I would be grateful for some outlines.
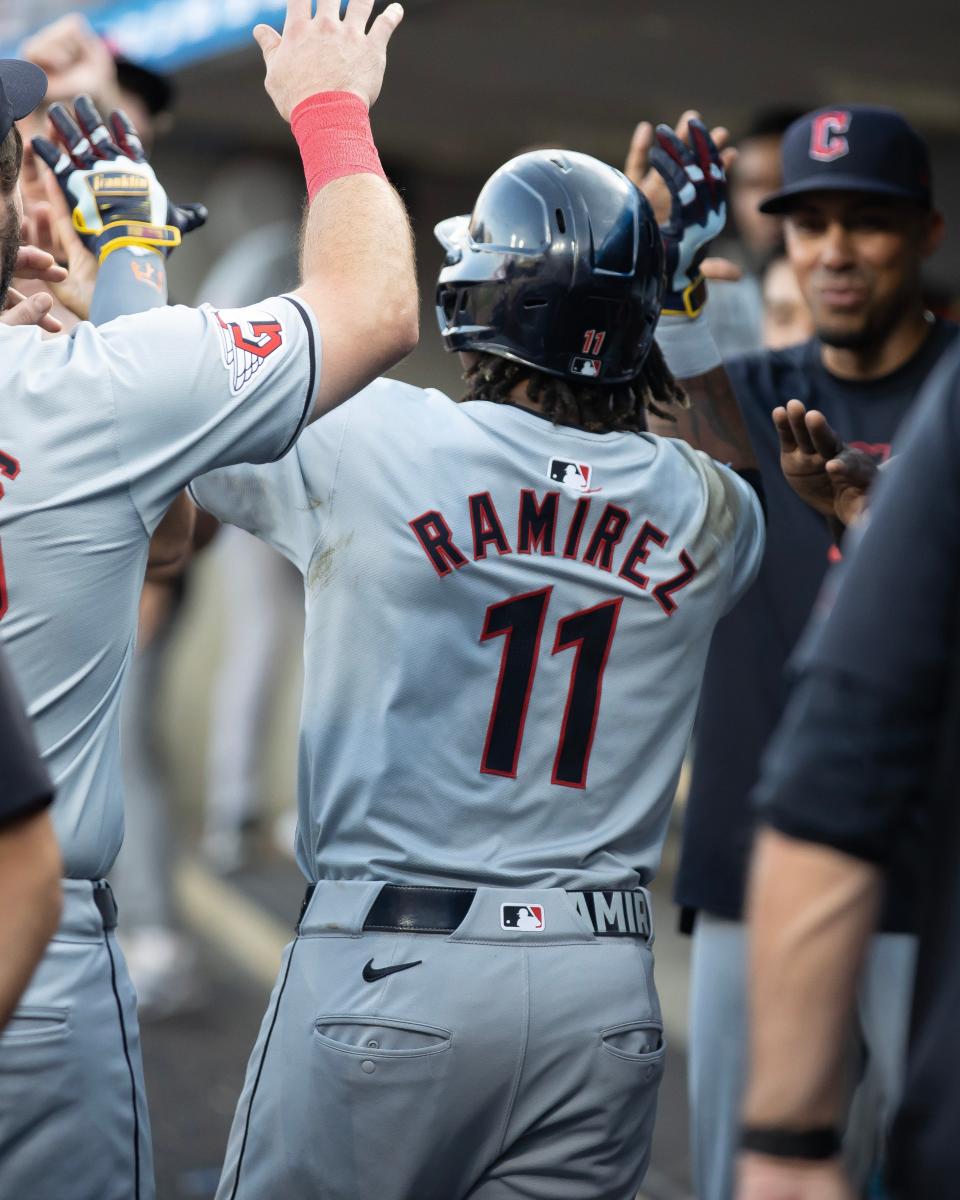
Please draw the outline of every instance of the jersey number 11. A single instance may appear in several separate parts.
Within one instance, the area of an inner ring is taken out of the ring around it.
[[[479,770],[484,773],[516,778],[524,726],[539,656],[541,637],[553,587],[549,587],[490,605],[486,611],[480,642],[504,636],[499,675]],[[551,779],[551,784],[584,789],[599,710],[603,677],[616,627],[622,599],[614,599],[565,616],[557,624],[552,654],[572,649],[574,656]]]

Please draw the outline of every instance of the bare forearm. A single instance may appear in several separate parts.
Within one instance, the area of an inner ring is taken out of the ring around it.
[[[802,1129],[838,1124],[843,1113],[845,1052],[860,966],[877,917],[881,890],[879,871],[872,865],[821,845],[798,841],[768,829],[758,834],[751,875],[749,906],[750,935],[751,1073],[745,1104],[745,1124]]]
[[[356,392],[411,351],[418,337],[418,299],[412,236],[406,210],[392,185],[374,174],[358,174],[332,181],[317,194],[310,206],[304,233],[302,261],[303,284],[298,292],[315,312],[323,339],[328,330],[338,330],[337,345],[330,339],[324,344],[320,399],[315,416]]]
[[[0,1030],[5,1026],[57,926],[60,912],[60,884],[61,862],[49,815],[45,812],[24,819],[0,831]]]
[[[676,437],[737,470],[756,470],[758,465],[740,408],[725,369],[719,366],[704,374],[680,380],[690,400],[690,409],[676,411],[676,422],[663,420],[651,414],[649,418],[649,430],[662,436]]]

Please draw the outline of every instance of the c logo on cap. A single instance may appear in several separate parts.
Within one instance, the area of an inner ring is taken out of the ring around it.
[[[850,128],[851,114],[845,111],[835,111],[819,114],[814,120],[811,133],[810,157],[819,161],[828,162],[849,153],[849,144],[845,135]]]

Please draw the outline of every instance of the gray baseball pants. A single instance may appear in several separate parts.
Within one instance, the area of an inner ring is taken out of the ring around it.
[[[12,1200],[154,1200],[153,1163],[143,1078],[135,995],[109,918],[106,885],[71,879],[63,881],[64,904],[60,925],[0,1041],[0,1197]],[[95,889],[100,889],[103,909],[95,903]]]
[[[251,1060],[229,1140],[217,1200],[553,1200],[633,1200],[647,1165],[665,1049],[650,944],[639,937],[599,938],[562,890],[479,888],[466,917],[452,934],[363,932],[362,925],[383,884],[351,881],[318,883],[295,940],[288,946]],[[501,904],[543,904],[545,919],[541,932],[501,928]],[[363,973],[408,963],[415,964],[367,983]]]
[[[690,1101],[690,1132],[695,1188],[699,1200],[733,1200],[734,1174],[740,1127],[740,1107],[746,1080],[747,1044],[747,927],[742,923],[700,912],[697,917],[693,938],[689,1024],[688,1086]],[[909,935],[881,934],[874,937],[864,970],[858,1001],[858,1019],[868,1058],[863,1081],[854,1099],[844,1149],[852,1173],[864,1182],[891,1121],[902,1090],[917,940]]]

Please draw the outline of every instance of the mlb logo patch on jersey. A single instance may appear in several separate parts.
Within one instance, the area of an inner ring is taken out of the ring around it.
[[[589,464],[552,458],[549,463],[548,470],[549,478],[568,487],[577,492],[597,491],[601,489],[589,487],[593,471]]]
[[[278,361],[285,348],[283,327],[273,314],[255,309],[219,310],[204,305],[205,310],[215,323],[220,337],[222,361],[230,376],[232,394],[237,395],[260,373],[269,360]]]
[[[544,909],[542,905],[534,904],[502,904],[501,909],[501,927],[506,930],[539,931],[544,930]]]

